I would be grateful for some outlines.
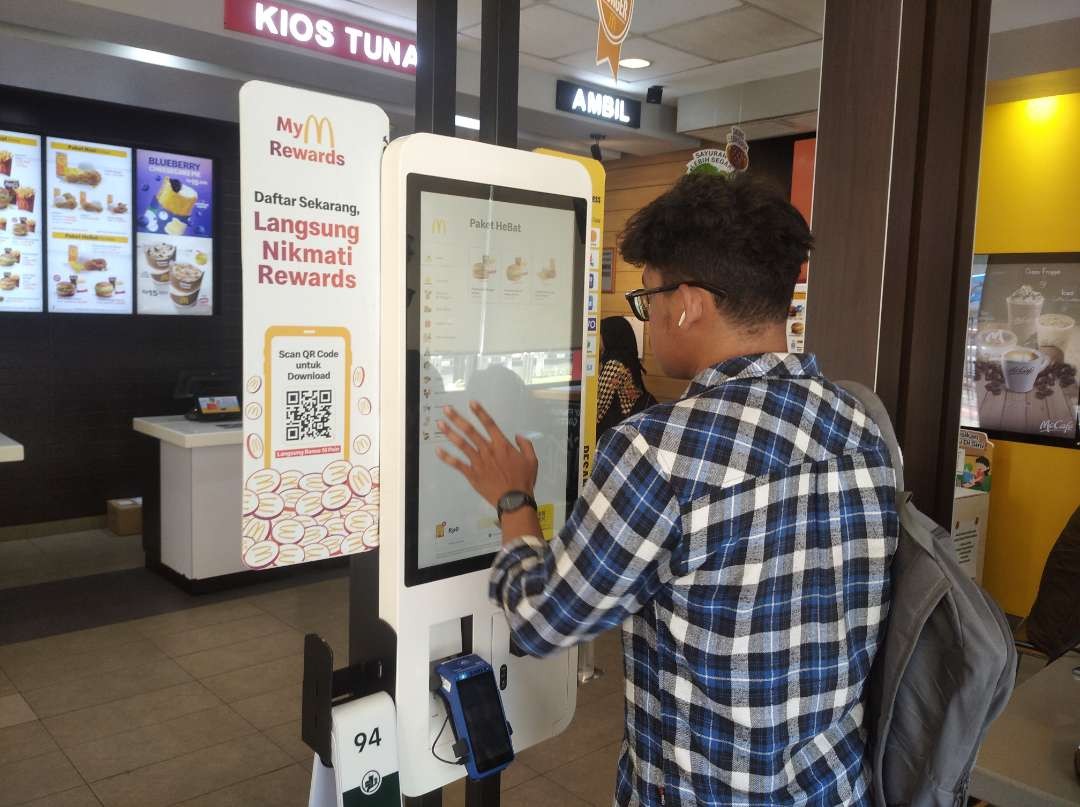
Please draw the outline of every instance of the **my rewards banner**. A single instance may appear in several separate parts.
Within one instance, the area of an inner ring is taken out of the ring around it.
[[[379,469],[378,433],[379,267],[379,186],[381,155],[390,130],[386,114],[375,105],[261,82],[248,82],[240,91],[244,363],[244,476],[240,549],[247,567],[262,569],[366,551],[378,547]]]

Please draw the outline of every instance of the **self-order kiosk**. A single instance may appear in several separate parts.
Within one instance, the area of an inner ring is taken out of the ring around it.
[[[397,631],[396,695],[401,793],[417,797],[463,777],[466,768],[456,763],[443,700],[431,690],[433,664],[470,650],[491,664],[517,752],[564,730],[575,713],[577,651],[570,649],[544,659],[529,658],[514,646],[504,614],[488,598],[489,568],[501,541],[495,512],[435,452],[440,447],[453,450],[436,425],[446,404],[465,412],[471,399],[480,401],[508,435],[523,434],[532,440],[542,463],[535,493],[545,538],[560,529],[580,489],[582,461],[580,402],[584,344],[595,337],[596,323],[583,317],[586,287],[585,259],[592,185],[584,168],[574,161],[429,134],[417,134],[393,141],[384,154],[382,173],[381,348],[381,477],[380,616]]]

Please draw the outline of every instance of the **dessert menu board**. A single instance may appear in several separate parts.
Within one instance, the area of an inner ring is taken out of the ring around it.
[[[138,149],[136,153],[136,274],[137,310],[139,314],[180,315],[211,315],[213,310],[213,260],[212,159]]]
[[[1080,356],[1080,255],[992,255],[986,265],[977,316],[969,329],[969,348],[976,358],[967,365],[965,397],[972,404],[966,411],[977,411],[977,423],[966,423],[981,429],[1023,434],[1070,442],[1077,440],[1078,396],[1077,372]]]
[[[41,282],[43,269],[41,211],[41,139],[38,135],[0,130],[0,311],[40,312],[42,308]]]
[[[131,314],[133,306],[132,281],[131,148],[47,136],[45,181],[47,189],[48,257],[47,287],[50,312]]]

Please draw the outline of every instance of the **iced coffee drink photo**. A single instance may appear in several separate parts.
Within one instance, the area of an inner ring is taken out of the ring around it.
[[[1008,311],[1009,328],[1016,336],[1019,344],[1025,345],[1036,340],[1038,320],[1041,314],[1045,299],[1042,293],[1025,284],[1008,296],[1006,300]]]

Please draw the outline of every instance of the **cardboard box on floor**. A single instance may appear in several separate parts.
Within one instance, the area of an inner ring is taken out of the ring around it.
[[[135,535],[142,532],[142,502],[141,498],[115,499],[107,501],[107,524],[110,531],[119,536]]]

